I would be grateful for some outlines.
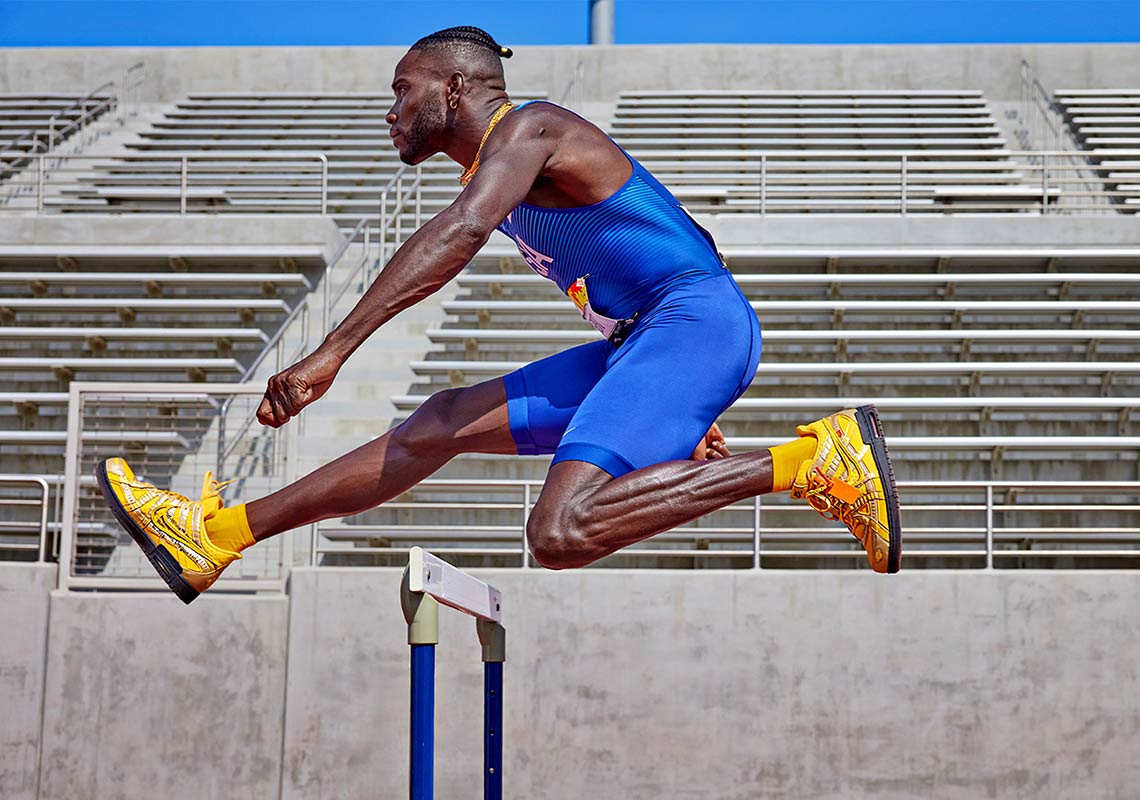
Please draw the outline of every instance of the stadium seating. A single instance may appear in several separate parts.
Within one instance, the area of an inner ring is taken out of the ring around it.
[[[187,208],[232,213],[270,213],[320,210],[320,167],[315,161],[298,157],[304,153],[322,153],[328,161],[327,210],[348,230],[363,216],[376,216],[381,190],[400,166],[398,154],[389,141],[384,118],[393,101],[389,94],[234,93],[188,96],[127,146],[128,152],[113,161],[101,164],[81,187],[69,190],[48,204],[64,211],[162,212],[179,209],[181,180],[179,156],[191,153],[196,159],[187,172]],[[427,161],[421,195],[424,213],[433,214],[450,202],[458,192],[456,166],[443,156]],[[511,95],[520,101],[545,96],[541,93],[522,91]],[[210,154],[228,157],[211,162]]]
[[[1140,89],[1056,90],[1055,98],[1066,122],[1083,148],[1089,161],[1097,167],[1097,172],[1123,213],[1140,214]]]
[[[1139,334],[1131,323],[1140,307],[1140,252],[1133,247],[804,246],[776,248],[755,243],[724,247],[727,262],[765,326],[765,356],[751,388],[722,418],[732,448],[745,451],[788,439],[797,423],[844,405],[874,400],[881,408],[914,524],[914,541],[943,545],[976,543],[977,530],[956,527],[944,486],[963,480],[1124,480],[1135,476],[1140,375],[1135,355]],[[848,212],[884,214],[1015,213],[1041,211],[1042,188],[1015,163],[981,90],[625,92],[618,101],[610,132],[697,213],[725,214]],[[0,400],[1,466],[57,476],[66,408],[62,388],[76,378],[231,380],[240,376],[294,302],[316,284],[302,254],[219,247],[60,251],[0,243],[0,367],[13,381]],[[356,94],[191,94],[167,110],[116,157],[103,158],[86,180],[50,197],[48,212],[163,212],[312,213],[320,199],[318,177],[327,162],[327,211],[345,228],[376,214],[380,190],[400,165],[384,134],[388,96]],[[414,383],[393,399],[400,416],[413,413],[433,391],[483,380],[595,336],[552,285],[536,276],[502,240],[494,240],[460,277],[459,296],[442,303],[449,320],[426,331],[427,356],[408,363]],[[520,510],[510,479],[540,480],[546,462],[471,455],[446,466],[440,483],[418,487],[386,506],[323,529],[323,536],[380,562],[402,543],[444,544],[460,557],[500,545],[520,548]],[[725,519],[754,511],[741,505],[654,540],[710,559],[739,558],[742,533]],[[815,541],[832,547],[846,538],[776,500],[768,540],[792,555]],[[1074,544],[1066,512],[1001,510],[1025,523],[1003,528],[1008,546],[1028,529],[1029,546]],[[138,452],[155,453],[168,468],[195,445],[195,436],[141,424],[122,436]],[[442,208],[457,192],[455,165],[442,159],[426,164],[420,198],[424,217]],[[1097,512],[1103,537],[1120,530],[1111,495]]]
[[[51,149],[80,131],[79,121],[90,124],[114,108],[115,97],[98,90],[86,95],[24,94],[0,94],[0,180],[7,178],[17,169],[25,164],[27,155]]]
[[[325,263],[321,251],[298,246],[256,247],[137,245],[82,247],[8,244],[0,244],[0,371],[6,378],[0,398],[0,474],[46,477],[55,489],[62,473],[67,421],[67,386],[72,380],[133,381],[232,381],[241,379],[292,307],[307,293]],[[37,494],[35,485],[24,482],[0,483],[0,556],[28,557],[32,508],[17,505]],[[186,453],[194,447],[195,428],[176,435],[142,423],[113,435],[134,453]],[[84,440],[98,443],[98,431]]]
[[[1041,202],[1041,187],[1026,185],[1010,158],[1005,142],[981,91],[682,91],[622,92],[611,129],[613,136],[667,185],[696,213],[899,212],[903,183],[909,213],[957,211],[1015,211]],[[907,154],[906,179],[901,176],[903,153]]]
[[[720,419],[732,450],[742,452],[788,440],[797,424],[847,405],[875,402],[888,429],[897,475],[903,481],[908,540],[919,551],[912,565],[961,565],[946,553],[960,547],[977,553],[985,531],[968,491],[946,489],[947,481],[972,479],[1127,480],[1135,474],[1140,402],[1140,366],[1134,358],[1139,337],[1131,322],[1138,307],[1140,250],[1077,248],[1005,250],[982,248],[778,250],[755,246],[728,249],[728,262],[765,326],[765,353],[752,387]],[[570,304],[507,249],[490,249],[459,278],[460,297],[444,305],[450,321],[427,331],[434,351],[411,364],[418,382],[393,402],[406,417],[439,388],[469,385],[598,336],[574,314]],[[330,544],[329,563],[385,563],[412,540],[451,548],[469,563],[512,564],[521,558],[522,485],[509,485],[509,479],[539,481],[546,462],[471,455],[448,465],[439,484],[417,487],[394,502],[322,530]],[[1100,505],[1088,504],[1087,525],[1100,528],[1087,537],[1063,506],[1077,497],[1057,489],[1051,505],[1039,498],[994,512],[1009,518],[995,539],[999,547],[1036,550],[1132,542],[1127,503],[1111,495]],[[658,538],[611,561],[679,566],[749,564],[751,504],[741,504]],[[764,498],[764,540],[777,564],[820,563],[807,557],[816,548],[843,548],[845,534],[824,528],[811,512],[776,498]],[[836,555],[831,566],[851,566],[856,562]],[[950,497],[962,496],[959,512],[950,508]]]

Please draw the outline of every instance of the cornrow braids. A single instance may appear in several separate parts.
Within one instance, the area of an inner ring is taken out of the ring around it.
[[[501,58],[510,58],[513,54],[513,50],[498,43],[491,35],[481,28],[470,26],[456,26],[432,33],[418,40],[410,49],[415,50],[428,48],[437,44],[458,43],[471,44],[488,50]]]

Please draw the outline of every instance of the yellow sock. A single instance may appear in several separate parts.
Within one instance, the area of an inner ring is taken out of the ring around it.
[[[816,439],[812,436],[805,436],[792,441],[769,449],[772,461],[773,487],[772,492],[781,492],[790,490],[800,467],[804,461],[813,458],[816,450]]]
[[[211,515],[205,520],[206,534],[214,545],[222,549],[237,553],[254,544],[255,540],[250,529],[247,517],[245,503],[229,508],[222,508]]]

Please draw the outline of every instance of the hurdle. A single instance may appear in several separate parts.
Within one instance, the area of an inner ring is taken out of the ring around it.
[[[484,665],[484,800],[502,800],[502,687],[505,656],[505,629],[501,623],[502,592],[419,547],[412,547],[401,583],[401,606],[408,625],[408,643],[411,649],[410,800],[432,800],[434,792],[434,708],[435,648],[439,641],[438,624],[440,603],[474,617]]]

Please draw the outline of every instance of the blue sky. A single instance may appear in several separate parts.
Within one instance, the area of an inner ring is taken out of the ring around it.
[[[507,45],[587,43],[589,0],[197,0],[0,0],[0,46],[340,45],[407,45],[426,32],[456,24],[474,24],[485,28]],[[884,43],[993,42],[1140,42],[1140,0],[616,0],[615,33],[616,43]]]

